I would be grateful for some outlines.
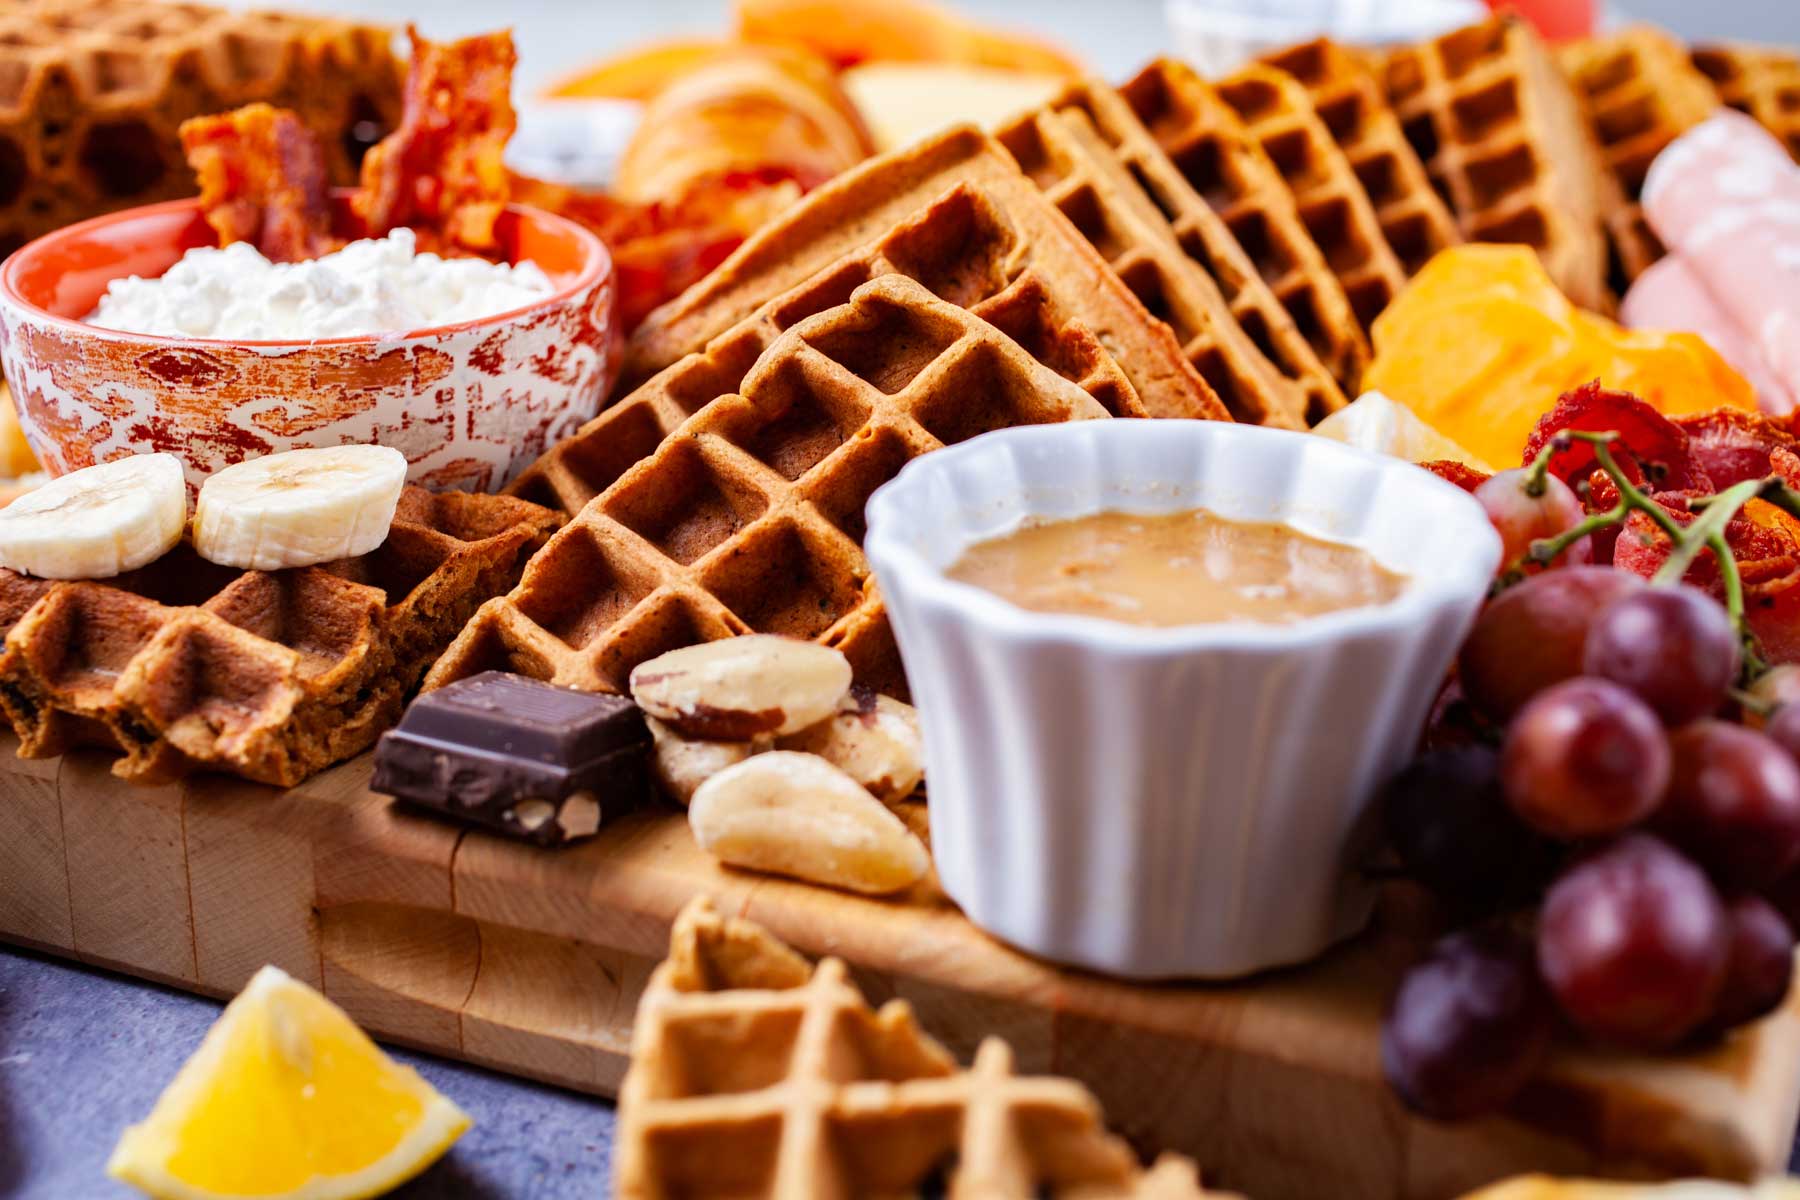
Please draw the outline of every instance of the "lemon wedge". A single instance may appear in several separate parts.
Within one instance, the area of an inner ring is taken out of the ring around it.
[[[1418,463],[1442,460],[1454,460],[1490,475],[1495,469],[1438,431],[1409,409],[1377,391],[1371,391],[1319,423],[1311,432],[1361,448]]]
[[[162,1200],[208,1200],[277,1197],[287,1200],[354,1200],[388,1192],[438,1159],[468,1127],[470,1118],[411,1069],[392,1061],[332,1002],[273,966],[265,966],[230,1004],[160,1098],[146,1121],[126,1129],[107,1166],[108,1174]]]

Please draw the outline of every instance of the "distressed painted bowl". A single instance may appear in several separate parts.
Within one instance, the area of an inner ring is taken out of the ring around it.
[[[0,267],[0,356],[26,438],[52,475],[134,453],[168,451],[185,461],[190,484],[245,458],[293,448],[373,442],[399,449],[408,457],[410,481],[434,489],[495,490],[595,414],[617,375],[621,346],[615,315],[616,279],[610,256],[598,237],[571,221],[530,207],[511,206],[500,219],[501,244],[508,262],[535,261],[558,287],[554,294],[532,305],[483,319],[415,331],[303,341],[255,341],[153,336],[104,329],[84,322],[112,279],[160,275],[192,247],[217,244],[193,200],[135,208],[67,227],[27,244]]]

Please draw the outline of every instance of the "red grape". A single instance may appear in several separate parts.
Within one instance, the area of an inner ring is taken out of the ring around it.
[[[1800,664],[1783,664],[1772,668],[1757,679],[1748,689],[1752,696],[1774,708],[1777,716],[1780,709],[1800,700]],[[1746,707],[1744,720],[1753,728],[1763,728],[1772,723],[1772,718],[1764,718]],[[1795,743],[1787,742],[1790,752],[1797,752]]]
[[[1543,493],[1533,497],[1525,488],[1531,473],[1527,468],[1516,468],[1496,474],[1476,488],[1473,495],[1482,504],[1503,543],[1502,563],[1510,565],[1527,556],[1533,541],[1555,537],[1579,525],[1587,517],[1581,501],[1562,479],[1546,474]],[[1567,548],[1556,561],[1563,566],[1592,562],[1592,542],[1585,536]]]
[[[1724,908],[1705,873],[1656,837],[1634,832],[1570,870],[1550,889],[1540,915],[1537,955],[1544,977],[1567,1018],[1596,1038],[1638,1048],[1659,1049],[1678,1044],[1711,1016],[1725,978],[1729,959],[1729,928]]]
[[[1769,1014],[1787,997],[1793,973],[1795,939],[1791,928],[1780,912],[1764,898],[1746,893],[1729,902],[1726,909],[1730,930],[1730,957],[1726,977],[1709,1027],[1721,1032]]]
[[[1647,817],[1661,800],[1670,778],[1670,753],[1666,735],[1652,710],[1624,688],[1601,679],[1579,678],[1560,683],[1535,697],[1518,715],[1507,734],[1501,761],[1501,778],[1510,806],[1528,825],[1550,836],[1568,839],[1605,835],[1622,831]]]
[[[1589,630],[1582,663],[1586,674],[1606,678],[1629,689],[1650,705],[1668,727],[1680,726],[1718,711],[1739,671],[1740,641],[1723,606],[1696,588],[1677,586],[1647,588],[1616,600],[1599,613]]]
[[[1556,859],[1556,848],[1527,828],[1507,806],[1498,779],[1498,753],[1486,746],[1468,745],[1425,752],[1397,776],[1384,794],[1384,813],[1390,842],[1408,875],[1444,899],[1478,908],[1489,908],[1504,900],[1524,896],[1534,884],[1543,883]]]
[[[1800,704],[1789,701],[1784,703],[1761,724],[1763,733],[1800,762]]]
[[[1385,1074],[1395,1089],[1413,1110],[1439,1120],[1467,1119],[1502,1107],[1532,1078],[1547,1048],[1554,1028],[1554,1015],[1534,965],[1529,943],[1505,928],[1493,927],[1451,935],[1435,945],[1426,959],[1414,967],[1401,983],[1383,1029],[1382,1052]]]
[[[1459,674],[1466,696],[1479,711],[1495,721],[1507,722],[1532,696],[1554,684],[1581,674],[1588,628],[1600,610],[1617,599],[1648,587],[1641,576],[1601,566],[1575,566],[1534,576],[1502,592],[1484,608],[1459,656]]]
[[[1690,854],[1726,885],[1754,890],[1768,886],[1800,862],[1800,765],[1769,736],[1726,722],[1708,719],[1674,732],[1670,738],[1673,766],[1668,795],[1657,817],[1657,831]]]

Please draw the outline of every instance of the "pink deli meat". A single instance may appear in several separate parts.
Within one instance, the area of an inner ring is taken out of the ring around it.
[[[1765,361],[1752,339],[1713,297],[1705,283],[1680,255],[1671,254],[1650,267],[1635,281],[1621,304],[1620,319],[1629,328],[1690,331],[1702,337],[1752,384],[1763,410],[1773,415],[1786,415],[1796,408],[1796,396],[1787,389]]]

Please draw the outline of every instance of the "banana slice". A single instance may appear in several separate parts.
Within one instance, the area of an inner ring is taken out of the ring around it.
[[[292,450],[247,461],[216,472],[200,488],[192,539],[199,555],[218,564],[257,570],[276,570],[344,559],[372,551],[386,539],[406,479],[407,461],[399,451],[373,444]]]
[[[156,452],[89,466],[54,479],[0,509],[0,565],[34,576],[65,580],[110,578],[154,561],[180,542],[187,520],[187,497],[183,466],[174,455]]]

